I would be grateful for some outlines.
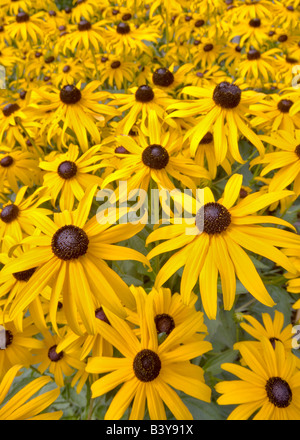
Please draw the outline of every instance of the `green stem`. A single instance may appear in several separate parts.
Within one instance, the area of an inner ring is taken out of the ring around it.
[[[93,46],[91,44],[91,51],[92,55],[95,68],[96,72],[96,78],[99,82],[100,79],[100,76],[98,68],[95,54],[95,50]]]
[[[43,157],[38,148],[35,142],[29,134],[23,125],[20,118],[18,117],[16,117],[15,120],[16,122],[24,132],[26,136],[35,149],[39,157],[43,159]]]

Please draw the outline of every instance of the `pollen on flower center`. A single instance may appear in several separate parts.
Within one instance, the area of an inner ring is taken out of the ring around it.
[[[36,270],[37,268],[35,267],[30,269],[18,272],[13,273],[14,278],[18,281],[22,281],[27,282],[32,276]]]
[[[224,232],[229,226],[231,222],[231,215],[226,207],[216,202],[209,202],[200,208],[197,213],[195,223],[199,230],[205,232],[210,235],[217,234]]]
[[[88,249],[89,240],[87,235],[84,230],[76,226],[72,225],[66,225],[57,230],[55,234],[53,235],[51,244],[53,253],[59,258],[65,261],[78,258],[81,256],[85,255]]]
[[[213,95],[213,99],[216,104],[224,108],[233,108],[237,107],[240,102],[241,98],[241,89],[237,86],[226,81],[224,81],[217,85],[214,90]]]
[[[62,360],[63,355],[63,351],[62,351],[58,353],[57,354],[56,347],[57,349],[57,345],[53,345],[48,351],[48,355],[49,359],[53,362],[58,362],[61,358]]]
[[[271,377],[267,382],[265,388],[270,402],[275,406],[279,408],[285,408],[289,406],[292,400],[292,392],[289,385],[286,381],[279,377]]]
[[[154,93],[151,87],[147,85],[143,85],[139,87],[138,88],[135,93],[135,97],[136,101],[140,102],[145,103],[152,101],[154,98]]]
[[[135,358],[133,362],[133,369],[136,376],[140,381],[144,382],[148,382],[152,381],[157,378],[160,372],[161,368],[161,362],[159,357],[156,353],[148,349],[144,349],[138,353]]]
[[[293,101],[287,99],[283,99],[278,102],[277,107],[282,113],[288,113],[290,109],[294,103]]]
[[[169,155],[166,149],[160,145],[156,144],[153,144],[145,148],[142,154],[142,160],[144,164],[145,165],[151,168],[156,169],[162,169],[166,167],[169,161]]]
[[[61,89],[60,94],[60,98],[63,103],[68,104],[75,104],[80,101],[82,94],[81,96],[81,91],[73,85],[66,85]]]
[[[69,161],[63,161],[58,167],[57,171],[60,177],[67,180],[70,179],[76,175],[77,171],[77,167],[75,162]]]
[[[175,327],[175,323],[173,318],[168,314],[157,314],[154,319],[156,327],[158,333],[166,333],[168,336],[171,332]]]
[[[2,209],[0,216],[1,220],[5,223],[10,223],[17,218],[19,214],[19,210],[18,206],[13,204],[9,204]]]
[[[158,68],[153,74],[152,79],[154,84],[158,86],[167,87],[171,85],[174,81],[174,76],[172,72],[165,68]]]

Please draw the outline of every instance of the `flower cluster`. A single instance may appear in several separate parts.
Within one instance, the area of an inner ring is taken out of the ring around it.
[[[0,373],[0,419],[56,419],[65,418],[152,420],[200,418],[202,409],[209,405],[216,418],[241,419],[300,420],[300,359],[294,330],[299,322],[300,269],[299,202],[300,190],[300,6],[299,0],[169,0],[115,0],[0,0],[0,63],[6,78],[0,77]],[[57,401],[58,396],[67,400],[75,388],[77,396],[88,396],[77,415]],[[21,384],[17,392],[8,392],[13,382]],[[237,405],[233,411],[223,409],[223,405]],[[44,386],[50,389],[34,397]],[[158,193],[157,205],[150,196]],[[240,378],[231,381],[228,372]]]

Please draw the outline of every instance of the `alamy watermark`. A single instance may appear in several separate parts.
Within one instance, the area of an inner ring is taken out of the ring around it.
[[[4,66],[0,65],[0,89],[5,89],[6,87],[6,71]]]
[[[161,224],[186,224],[186,235],[198,235],[203,232],[204,224],[204,216],[203,212],[204,200],[204,189],[197,189],[194,195],[191,189],[181,190],[177,188],[172,190],[162,189],[150,189],[148,192],[140,188],[133,189],[127,192],[127,181],[120,181],[118,190],[103,189],[98,192],[96,198],[97,202],[102,202],[96,213],[98,223],[103,224],[128,223],[135,224],[139,223],[156,225]]]

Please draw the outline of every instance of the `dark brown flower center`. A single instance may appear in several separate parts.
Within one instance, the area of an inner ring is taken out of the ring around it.
[[[107,323],[107,324],[111,324],[110,323],[102,307],[101,307],[95,310],[95,317],[100,320]]]
[[[80,101],[81,97],[81,91],[73,85],[66,85],[61,89],[60,94],[60,98],[63,103],[68,104],[75,104]]]
[[[231,222],[231,215],[226,207],[216,202],[209,202],[199,209],[196,215],[196,219],[195,221],[196,225],[201,232],[203,231],[211,235],[215,234],[219,234],[225,231],[229,226]]]
[[[241,89],[237,86],[226,81],[224,81],[217,85],[214,90],[213,95],[213,99],[216,104],[224,108],[228,108],[228,109],[237,107],[239,105],[241,98]]]
[[[199,21],[198,19],[195,23],[195,27],[202,27],[205,23],[205,21],[201,19]]]
[[[155,95],[151,87],[147,85],[143,85],[139,87],[138,88],[135,93],[135,97],[136,101],[140,102],[145,103],[149,102],[153,100]]]
[[[235,51],[239,53],[242,51],[242,46],[241,48],[238,44],[235,48]]]
[[[0,162],[0,164],[3,168],[7,168],[11,166],[12,165],[14,161],[12,157],[8,155],[4,157],[3,157]]]
[[[213,44],[206,44],[203,49],[205,52],[209,52],[209,51],[213,50],[213,46],[214,48]]]
[[[148,349],[144,349],[138,353],[135,358],[133,362],[133,369],[136,376],[140,381],[145,382],[150,382],[157,378],[160,372],[161,368],[161,362],[159,357],[156,353]]]
[[[120,67],[121,66],[121,62],[119,61],[115,61],[111,63],[111,67],[112,69],[116,69]]]
[[[144,164],[145,165],[149,167],[157,170],[162,169],[166,167],[169,161],[169,155],[167,151],[163,146],[156,144],[152,144],[144,149],[142,155],[142,160]]]
[[[295,149],[295,153],[298,157],[300,160],[300,144],[298,145],[297,145]]]
[[[118,154],[129,154],[129,152],[130,151],[126,150],[126,148],[122,146],[119,146],[115,148],[115,153]]]
[[[123,21],[127,21],[131,19],[132,18],[132,14],[128,13],[127,13],[123,15],[122,18]]]
[[[107,62],[109,58],[104,56],[101,57],[101,62],[103,63]]]
[[[48,351],[48,358],[53,362],[57,362],[63,358],[63,351],[62,351],[58,353],[57,354],[57,350],[56,352],[57,345],[53,345]]]
[[[260,59],[261,55],[260,51],[259,51],[255,49],[251,49],[247,54],[247,59],[250,60],[255,60]]]
[[[56,11],[51,10],[48,12],[49,16],[54,17],[57,15]]]
[[[9,330],[5,330],[5,348],[12,344],[13,339],[13,335],[11,331]]]
[[[244,188],[241,188],[240,191],[239,196],[240,198],[244,198],[247,197],[248,193]]]
[[[13,204],[9,204],[2,209],[0,216],[1,220],[5,223],[10,223],[15,220],[18,216],[19,214],[19,210],[18,206]]]
[[[45,59],[45,63],[47,64],[51,64],[55,59],[55,57],[54,56],[50,56],[46,58]]]
[[[292,400],[292,392],[290,387],[288,383],[283,379],[279,377],[271,377],[267,382],[265,388],[270,402],[275,406],[279,408],[287,408],[290,404]]]
[[[256,28],[261,26],[261,20],[258,18],[254,18],[249,21],[249,26]]]
[[[71,69],[72,68],[68,65],[65,65],[63,69],[64,74],[65,73],[68,73]]]
[[[28,14],[22,11],[20,12],[16,15],[16,21],[19,23],[23,23],[29,21],[30,18]]]
[[[174,76],[172,72],[165,68],[158,68],[153,74],[152,79],[154,84],[158,86],[167,87],[171,85],[174,81]]]
[[[86,20],[82,20],[78,23],[78,27],[77,25],[79,31],[85,31],[90,30],[92,26],[90,22]]]
[[[53,235],[51,244],[52,248],[52,252],[59,258],[66,261],[79,258],[81,256],[85,255],[88,249],[89,240],[87,235],[85,231],[78,227],[73,225],[66,225],[57,230],[55,234]]]
[[[208,144],[212,142],[213,140],[213,134],[211,132],[207,132],[201,140],[199,144]]]
[[[27,282],[32,276],[36,270],[37,268],[35,267],[27,270],[26,270],[14,273],[13,274],[13,275],[17,281],[22,281]]]
[[[60,177],[67,180],[68,179],[70,179],[76,175],[77,171],[77,167],[75,162],[69,161],[63,161],[58,167],[57,171]]]
[[[285,34],[283,34],[278,37],[278,42],[286,42],[288,40],[288,36]]]
[[[20,109],[19,105],[15,103],[10,103],[12,104],[7,104],[2,110],[4,116],[8,117]]]
[[[277,106],[280,111],[284,113],[288,113],[290,109],[294,103],[293,101],[287,99],[283,99],[278,102]]]
[[[129,24],[124,22],[120,22],[117,26],[117,33],[122,34],[120,35],[124,35],[130,33],[130,28]]]
[[[286,62],[290,64],[297,64],[298,62],[298,60],[294,58],[290,57],[286,57]]]
[[[170,315],[166,314],[157,314],[154,319],[156,326],[157,332],[160,333],[166,333],[168,336],[175,327],[175,323],[174,320]]]
[[[24,100],[26,96],[27,92],[24,90],[23,90],[19,92],[20,99]]]

